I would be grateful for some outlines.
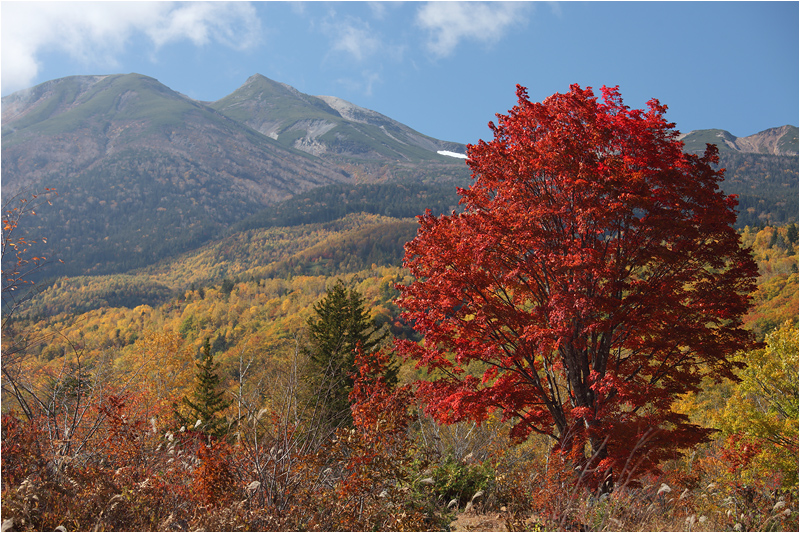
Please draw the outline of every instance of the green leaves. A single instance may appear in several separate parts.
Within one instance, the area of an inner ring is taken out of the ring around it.
[[[798,422],[798,342],[798,324],[788,321],[767,336],[765,348],[742,353],[739,358],[748,365],[737,374],[742,381],[734,387],[733,392],[719,418],[720,428],[728,435],[738,435],[753,439],[761,445],[760,468],[780,470],[784,477],[784,486],[791,486],[797,483]]]
[[[353,374],[357,371],[355,362],[356,350],[361,350],[365,353],[371,353],[376,350],[387,336],[389,332],[377,333],[361,296],[356,290],[347,288],[339,279],[334,286],[328,290],[326,297],[314,306],[315,315],[308,320],[309,336],[309,344],[307,350],[312,366],[308,377],[314,391],[324,407],[326,422],[333,427],[352,424],[349,396],[353,388]],[[391,377],[397,374],[394,369]]]
[[[201,361],[196,364],[198,371],[196,375],[196,383],[191,399],[184,397],[183,402],[189,411],[184,414],[176,413],[180,422],[188,428],[196,428],[205,433],[217,437],[224,437],[228,431],[228,422],[222,414],[230,405],[231,401],[224,398],[226,392],[219,389],[220,381],[218,374],[219,364],[214,361],[209,339],[206,339],[203,349],[203,355]]]

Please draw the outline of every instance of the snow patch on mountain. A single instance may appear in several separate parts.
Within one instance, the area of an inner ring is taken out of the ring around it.
[[[446,156],[458,158],[467,159],[468,157],[467,155],[454,152],[441,150],[442,151],[437,151],[438,154]]]

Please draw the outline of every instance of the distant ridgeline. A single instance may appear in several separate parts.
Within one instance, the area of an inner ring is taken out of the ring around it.
[[[768,225],[781,225],[798,221],[798,127],[789,125],[776,128],[772,128],[751,136],[738,138],[724,130],[714,129],[693,131],[682,137],[686,151],[690,153],[703,153],[707,143],[716,145],[719,150],[720,161],[719,166],[726,169],[725,179],[721,188],[728,194],[735,194],[739,196],[737,227],[762,227]]]

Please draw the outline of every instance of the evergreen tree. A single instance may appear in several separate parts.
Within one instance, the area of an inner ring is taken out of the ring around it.
[[[308,320],[310,342],[306,349],[311,365],[308,380],[313,388],[313,396],[322,405],[322,420],[332,428],[352,425],[349,396],[353,386],[353,376],[357,370],[355,366],[356,352],[359,346],[364,354],[375,352],[388,334],[388,330],[379,334],[370,318],[360,294],[354,289],[348,290],[340,279],[327,293],[326,297],[314,306],[315,315]],[[392,385],[396,382],[397,368],[390,368],[386,376],[387,382]]]
[[[201,421],[200,430],[208,435],[223,437],[227,433],[228,427],[227,421],[221,414],[232,402],[224,398],[225,391],[219,389],[220,379],[217,373],[219,363],[215,362],[211,348],[210,339],[206,339],[203,349],[203,353],[200,362],[196,363],[197,369],[195,388],[192,393],[192,400],[184,396],[183,401],[184,406],[188,408],[188,412],[184,415],[176,411],[176,415],[180,423],[188,427],[192,427],[196,424],[197,420]]]

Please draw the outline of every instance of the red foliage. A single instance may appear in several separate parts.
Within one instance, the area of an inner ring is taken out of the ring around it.
[[[31,422],[20,420],[15,412],[2,415],[2,450],[0,457],[2,468],[2,474],[3,486],[16,486],[29,475],[44,471],[46,467],[47,460],[45,459],[40,439],[41,429],[35,421]]]
[[[356,356],[357,376],[355,376],[353,389],[350,394],[351,408],[354,426],[373,439],[385,439],[404,434],[411,418],[408,411],[412,398],[412,393],[409,385],[393,388],[386,383],[385,377],[390,361],[390,356],[382,351],[367,355],[358,350]]]
[[[31,194],[29,198],[21,194],[14,195],[2,205],[2,241],[0,245],[0,253],[3,259],[3,268],[12,267],[2,271],[2,296],[4,305],[8,305],[19,300],[21,295],[17,294],[24,285],[33,283],[30,277],[46,263],[47,258],[43,256],[32,256],[30,250],[38,241],[20,235],[18,229],[23,218],[30,215],[36,215],[36,210],[43,201],[52,205],[48,197],[58,194],[55,189],[45,188],[44,192],[39,194]],[[6,253],[13,253],[15,257],[13,262],[6,259]],[[46,243],[46,239],[42,237],[41,242]],[[4,308],[4,317],[8,312]]]
[[[754,457],[758,455],[762,449],[761,443],[754,439],[738,433],[728,436],[725,442],[725,446],[722,451],[722,461],[727,464],[728,472],[734,473],[748,466]]]
[[[347,448],[346,476],[339,484],[339,497],[373,493],[377,487],[390,486],[404,475],[401,467],[409,452],[407,429],[411,419],[409,411],[412,395],[409,385],[393,388],[386,383],[385,377],[389,364],[389,355],[381,352],[365,355],[359,348],[356,353],[356,365],[359,373],[354,376],[354,385],[350,397],[354,427],[352,431],[342,430],[337,438]]]
[[[197,457],[200,463],[193,473],[193,490],[200,501],[207,505],[225,505],[236,494],[235,488],[235,480],[230,463],[231,449],[224,441],[215,441],[205,445],[201,445],[197,453]]]
[[[404,315],[425,338],[424,343],[398,342],[399,351],[436,376],[418,387],[428,411],[440,421],[485,420],[491,410],[501,410],[505,418],[518,420],[511,435],[522,440],[533,431],[552,436],[563,451],[588,449],[582,467],[623,476],[633,469],[654,472],[661,461],[708,438],[709,433],[670,409],[676,395],[697,389],[703,376],[733,378],[730,353],[752,346],[751,336],[740,325],[758,271],[733,228],[736,200],[717,189],[724,172],[714,170],[717,149],[710,145],[703,157],[684,154],[675,127],[663,118],[667,107],[652,99],[646,111],[626,108],[617,89],[602,88],[602,103],[591,91],[574,85],[568,94],[556,94],[541,103],[529,102],[525,88],[518,87],[519,103],[492,128],[496,139],[468,147],[475,183],[461,192],[465,212],[442,217],[422,216],[417,237],[407,245],[405,263],[417,280],[408,287],[399,286]]]

